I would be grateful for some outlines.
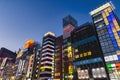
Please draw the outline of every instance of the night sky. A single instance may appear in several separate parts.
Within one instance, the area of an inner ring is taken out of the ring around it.
[[[51,31],[57,35],[55,36],[59,36],[62,35],[62,18],[70,14],[71,15],[77,20],[79,25],[89,21],[90,22],[92,21],[90,16],[89,12],[97,8],[105,3],[110,0],[0,0],[0,47],[5,47],[13,51],[18,51],[18,49],[23,47],[26,40],[28,39],[32,39],[41,43],[42,39],[43,36],[46,32]],[[117,14],[120,19],[120,1],[118,0],[111,0],[115,7],[115,11]]]

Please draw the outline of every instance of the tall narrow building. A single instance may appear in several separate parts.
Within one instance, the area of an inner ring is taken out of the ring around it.
[[[73,61],[73,54],[71,42],[71,33],[77,26],[77,21],[71,16],[69,15],[64,18],[63,19],[63,48],[62,46],[63,50],[62,52],[63,58],[63,62],[62,66],[63,70],[62,68],[63,76],[63,80],[72,80],[73,78],[73,68],[74,70],[73,66],[74,68]]]
[[[51,32],[47,32],[44,36],[43,38],[42,47],[42,55],[40,69],[40,80],[44,80],[53,79],[54,75],[54,46],[55,38],[55,34]]]
[[[119,71],[120,67],[120,27],[118,18],[115,13],[114,10],[115,9],[112,3],[110,2],[107,3],[94,10],[90,12],[91,17],[92,15],[93,22],[95,26],[98,36],[99,40],[102,50],[104,57],[106,63],[110,78],[110,80],[120,80],[120,69]]]
[[[74,52],[74,60],[73,58],[74,62],[75,69],[74,74],[74,80],[86,80],[90,79],[99,80],[107,80],[106,70],[104,69],[106,69],[105,66],[105,61],[104,63],[102,52],[98,43],[98,41],[95,30],[92,24],[88,23],[86,23],[82,25],[73,31],[72,32],[71,37],[72,35],[72,45]]]
[[[56,38],[55,41],[55,54],[54,61],[55,59],[54,63],[55,61],[55,66],[54,69],[55,67],[54,76],[54,80],[63,80],[62,77],[62,39],[63,41],[62,36],[60,36]]]
[[[16,76],[16,80],[38,80],[39,76],[38,73],[39,75],[39,68],[38,70],[39,66],[39,60],[37,59],[40,54],[39,50],[40,48],[40,44],[37,42],[31,39],[30,39],[26,41],[23,49],[20,49],[18,52],[16,60],[16,66],[17,64],[16,69],[17,67]]]

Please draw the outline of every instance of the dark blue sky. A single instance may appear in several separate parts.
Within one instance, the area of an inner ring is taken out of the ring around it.
[[[28,39],[32,39],[36,41],[41,42],[43,36],[46,32],[51,31],[53,32],[58,36],[62,34],[62,18],[68,15],[69,14],[73,16],[78,22],[79,26],[80,25],[88,21],[92,21],[90,16],[89,13],[92,10],[100,6],[110,0],[0,0],[0,47],[5,47],[13,51],[18,50],[18,49],[23,47],[26,40]],[[116,8],[116,10],[115,10],[119,18],[120,18],[120,1],[118,0],[112,0],[112,1]]]

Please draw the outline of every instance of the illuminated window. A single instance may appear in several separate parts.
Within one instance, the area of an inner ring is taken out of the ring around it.
[[[115,26],[118,32],[119,30],[120,32],[120,26],[116,25]]]
[[[37,78],[37,73],[36,76]]]
[[[117,31],[114,35],[118,37],[119,37]]]
[[[106,17],[105,13],[102,13],[103,18],[107,18]]]
[[[116,20],[114,18],[113,22],[115,26],[118,26],[118,24]]]
[[[76,55],[75,58],[79,58],[79,55]]]
[[[117,35],[114,36],[116,37],[114,38],[119,39],[119,36]]]
[[[35,71],[38,72],[38,70]]]
[[[116,40],[120,43],[120,39]]]
[[[115,34],[116,31],[114,27],[112,30]]]
[[[69,52],[68,55],[68,57],[72,57],[72,52]]]
[[[84,53],[84,57],[87,56],[87,53]]]
[[[109,24],[107,18],[104,19],[106,25],[108,25]]]
[[[100,31],[100,33],[104,33],[107,32],[106,29],[104,29]]]
[[[92,54],[89,50],[88,55],[92,55]]]
[[[80,54],[80,57],[83,57],[83,54]]]
[[[106,16],[109,16],[109,14],[107,10],[108,9],[103,10],[105,11]]]
[[[119,55],[120,55],[120,50],[116,52],[118,56]]]
[[[72,74],[73,70],[73,66],[71,64],[68,68],[69,70],[69,74]]]
[[[75,53],[79,52],[78,51],[78,49],[75,49]]]
[[[72,47],[70,46],[67,48],[68,52],[68,57],[72,57]]]
[[[118,46],[120,46],[120,43],[118,43]]]
[[[109,6],[108,8],[108,12],[112,12],[112,10]]]

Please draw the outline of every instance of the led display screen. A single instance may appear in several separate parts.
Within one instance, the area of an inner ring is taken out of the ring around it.
[[[64,31],[63,35],[63,39],[64,39],[70,36],[71,35],[71,31],[74,29],[72,25],[69,24],[68,26],[63,29],[63,33]]]
[[[103,67],[99,67],[101,68],[93,68],[92,70],[92,74],[94,78],[105,78],[106,76],[105,68]]]
[[[88,79],[89,77],[88,70],[86,69],[84,70],[80,70],[76,71],[78,72],[78,79]]]
[[[1,65],[1,69],[4,67],[8,58],[4,58]]]

